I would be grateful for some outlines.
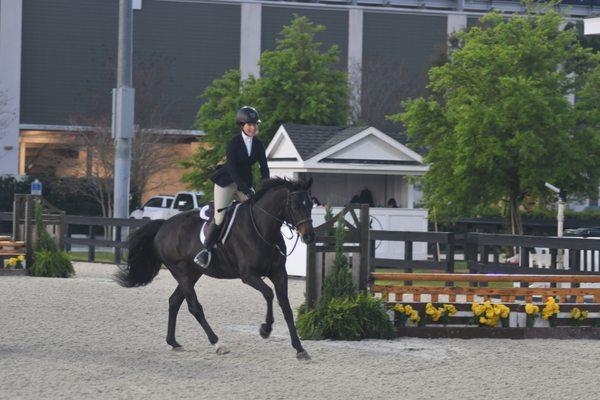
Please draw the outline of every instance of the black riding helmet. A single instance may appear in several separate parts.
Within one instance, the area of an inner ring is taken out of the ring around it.
[[[244,106],[238,110],[236,117],[236,123],[241,126],[247,123],[253,123],[257,124],[261,122],[259,118],[259,115],[255,108],[248,106]]]

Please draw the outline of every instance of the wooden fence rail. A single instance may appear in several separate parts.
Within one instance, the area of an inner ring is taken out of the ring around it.
[[[122,259],[123,249],[127,249],[127,238],[124,234],[124,228],[136,228],[142,226],[150,220],[146,219],[139,220],[133,219],[126,219],[67,215],[65,219],[68,229],[65,230],[65,236],[59,240],[65,250],[69,251],[72,245],[82,245],[88,247],[88,262],[94,262],[96,258],[96,247],[108,247],[114,249],[114,262],[119,265]],[[105,231],[111,231],[114,227],[114,238],[111,240],[96,238],[94,227],[104,227]],[[87,227],[87,238],[74,238],[70,236],[75,226],[83,226]],[[0,222],[13,222],[13,213],[4,212],[0,212]]]
[[[475,273],[508,273],[531,274],[600,274],[600,239],[563,238],[538,236],[526,236],[474,233],[468,233],[465,239],[466,245],[465,256],[470,272]],[[531,266],[530,255],[536,248],[546,248],[550,250],[550,264],[546,266],[540,264]],[[517,250],[518,256],[518,264],[500,263],[500,252],[511,247]],[[561,252],[569,253],[563,255],[561,260]]]

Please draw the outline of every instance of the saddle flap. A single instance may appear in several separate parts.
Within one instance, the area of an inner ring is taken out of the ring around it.
[[[238,203],[232,208],[228,209],[225,213],[225,217],[223,223],[223,227],[220,231],[217,243],[222,243],[224,244],[229,234],[235,220],[236,215],[239,207],[242,203]],[[214,207],[212,203],[209,203],[201,209],[200,217],[205,221],[202,225],[200,232],[200,240],[203,245],[205,244],[206,236],[206,230],[209,224],[212,220],[214,215]],[[210,215],[210,219],[205,219],[202,215]],[[206,210],[204,214],[202,212],[206,207]]]

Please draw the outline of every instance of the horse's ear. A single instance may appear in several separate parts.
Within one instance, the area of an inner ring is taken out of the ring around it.
[[[313,182],[313,178],[311,177],[310,176],[309,180],[304,183],[304,186],[305,190],[309,190]]]

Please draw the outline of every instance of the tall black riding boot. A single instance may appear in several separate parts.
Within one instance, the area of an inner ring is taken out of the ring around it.
[[[211,251],[218,239],[221,228],[221,226],[216,224],[214,220],[212,220],[207,229],[205,244],[205,248],[202,250],[195,256],[194,261],[196,263],[201,267],[205,268],[209,265],[211,258]]]

